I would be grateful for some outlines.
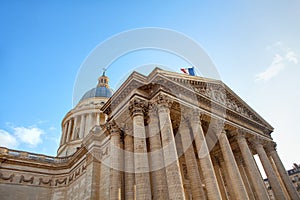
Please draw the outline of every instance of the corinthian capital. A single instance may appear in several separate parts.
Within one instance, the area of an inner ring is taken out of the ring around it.
[[[147,111],[148,105],[148,103],[144,100],[136,98],[132,100],[129,103],[129,110],[132,117],[136,116],[137,115],[145,115],[143,114]]]
[[[269,141],[271,142],[267,142],[266,147],[267,152],[269,152],[269,153],[273,151],[276,151],[277,144],[273,141]]]
[[[156,101],[158,105],[163,106],[170,108],[172,104],[172,101],[167,95],[159,94]]]
[[[115,120],[113,120],[111,121],[107,123],[106,123],[105,127],[106,126],[107,131],[109,131],[111,135],[116,134],[117,134],[121,133],[120,129],[116,123]]]

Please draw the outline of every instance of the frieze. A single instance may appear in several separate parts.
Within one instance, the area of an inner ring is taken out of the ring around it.
[[[7,177],[5,177],[0,171],[0,179],[7,181],[8,180],[11,182],[13,182],[13,179],[15,175],[13,174],[12,174]]]
[[[7,182],[17,184],[27,184],[39,186],[55,187],[66,186],[72,182],[73,181],[74,181],[84,173],[85,173],[87,167],[85,163],[76,168],[71,174],[69,173],[65,176],[60,177],[53,180],[52,176],[48,178],[47,177],[31,176],[29,178],[22,174],[19,176],[17,176],[13,173],[7,176],[3,175],[4,174],[0,173],[0,180],[4,180],[7,184]]]
[[[55,182],[55,186],[62,185],[62,184],[65,185],[67,184],[67,178],[65,178],[61,180],[60,179],[56,179]]]
[[[19,182],[20,183],[24,183],[22,182],[27,183],[33,184],[34,179],[33,175],[31,178],[27,179],[26,180],[24,175],[21,175]]]
[[[44,181],[44,179],[43,178],[39,178],[39,184],[37,185],[47,185],[51,186],[52,184],[52,179],[48,179],[48,181]]]

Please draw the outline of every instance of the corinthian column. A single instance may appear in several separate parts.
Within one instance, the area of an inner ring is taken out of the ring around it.
[[[81,117],[80,127],[79,132],[79,139],[82,139],[84,135],[85,129],[86,124],[85,123],[86,119],[85,121],[86,117],[86,115],[84,114],[82,114]]]
[[[72,136],[71,140],[73,140],[77,139],[78,129],[77,125],[78,127],[78,120],[79,116],[75,116],[74,119],[74,123]]]
[[[110,146],[111,166],[111,172],[110,193],[110,199],[113,200],[117,200],[121,199],[121,170],[122,164],[121,162],[122,158],[121,153],[122,155],[121,144],[121,134],[120,130],[117,126],[114,121],[109,123],[108,122],[107,129],[109,130],[111,138],[110,139]]]
[[[145,101],[139,99],[135,99],[130,102],[129,109],[132,117],[133,123],[134,146],[134,159],[135,171],[136,193],[136,199],[140,199],[151,200],[151,192],[149,172],[149,167],[147,150],[146,141],[146,135],[144,123],[144,113],[147,106]]]
[[[191,122],[191,126],[195,141],[198,157],[200,160],[200,164],[202,171],[206,188],[208,199],[215,200],[217,200],[222,199],[216,176],[210,155],[201,124],[200,116],[200,112],[196,111],[193,111],[192,114]]]
[[[179,132],[181,136],[183,150],[186,162],[188,175],[190,182],[191,186],[191,190],[193,199],[205,199],[205,196],[203,188],[196,159],[193,146],[192,140],[190,134],[190,130],[186,121],[187,120],[182,120],[179,127]]]
[[[251,181],[257,195],[258,199],[262,200],[267,199],[268,199],[268,196],[265,185],[261,177],[260,172],[259,172],[256,164],[250,149],[245,138],[243,133],[240,132],[237,136],[237,142],[239,147],[241,151],[242,156]]]
[[[157,107],[155,103],[151,103],[149,106],[149,110],[148,117],[149,115],[148,126],[148,135],[149,139],[150,155],[150,167],[152,184],[151,185],[152,187],[153,199],[162,199],[160,200],[168,199],[168,194],[166,178],[164,160],[161,141],[159,125],[159,120],[157,114]]]
[[[70,136],[71,138],[72,128],[73,118],[70,118],[68,122],[67,137],[65,143],[67,143],[71,140]]]
[[[284,167],[278,154],[276,150],[276,143],[274,142],[272,142],[268,144],[267,149],[269,154],[273,160],[275,164],[281,178],[287,190],[289,195],[290,195],[291,199],[295,200],[299,200],[300,198],[288,175]]]
[[[254,138],[251,140],[258,154],[264,169],[266,173],[271,186],[271,187],[276,199],[281,200],[282,200],[286,199],[283,191],[280,185],[280,183],[276,176],[276,175],[266,153],[262,144],[259,138]]]
[[[242,199],[244,200],[249,199],[247,194],[246,189],[244,184],[240,173],[236,162],[230,145],[225,130],[220,131],[222,132],[216,133],[219,134],[219,142],[222,153],[225,163],[225,164],[230,180],[234,195],[236,199]]]
[[[169,108],[170,104],[170,100],[166,96],[160,95],[157,101],[158,105],[159,125],[160,123],[163,150],[167,181],[168,185],[169,199],[176,199],[181,200],[179,199],[184,199],[184,192],[182,180],[179,163],[178,159],[174,135],[170,116],[170,112]]]
[[[129,134],[126,131],[126,134],[124,136],[124,156],[125,172],[124,176],[125,182],[125,199],[128,200],[134,200],[134,187],[135,183],[134,178],[134,160],[133,155],[134,151],[133,144],[133,137]]]

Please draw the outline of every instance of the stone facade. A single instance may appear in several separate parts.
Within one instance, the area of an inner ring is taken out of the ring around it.
[[[281,162],[276,151],[276,146],[271,137],[273,128],[221,81],[169,72],[156,68],[147,77],[134,71],[115,93],[109,98],[100,97],[88,98],[78,104],[63,120],[61,144],[58,151],[58,158],[1,148],[0,156],[0,187],[1,199],[162,199],[269,199],[268,193],[254,159],[252,155],[258,154],[269,180],[275,199],[300,199]]]

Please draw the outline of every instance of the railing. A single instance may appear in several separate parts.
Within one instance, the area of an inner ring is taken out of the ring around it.
[[[28,152],[15,150],[6,148],[4,147],[0,147],[0,156],[6,156],[18,158],[33,160],[38,161],[49,163],[64,163],[68,161],[71,157],[72,156],[64,157],[54,157],[41,154],[37,154]]]

